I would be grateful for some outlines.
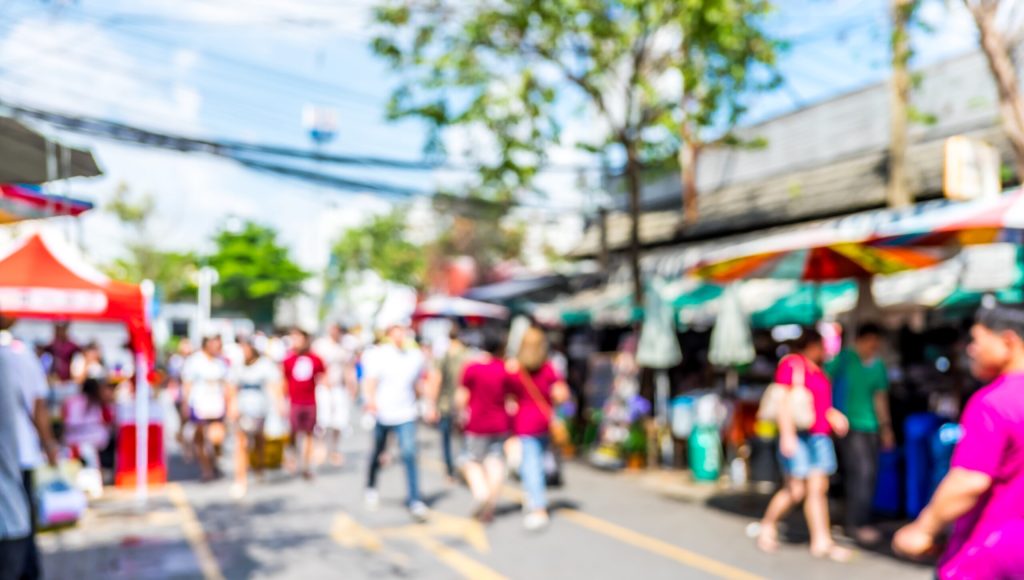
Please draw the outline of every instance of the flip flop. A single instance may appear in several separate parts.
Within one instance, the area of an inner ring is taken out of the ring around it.
[[[856,552],[847,548],[832,543],[829,547],[824,550],[818,550],[812,549],[811,553],[813,557],[821,559],[827,559],[839,563],[846,564],[852,562],[856,556]]]
[[[759,550],[765,553],[772,554],[777,553],[780,547],[778,529],[772,530],[757,523],[750,526],[752,532],[756,527],[756,533],[752,535],[756,541],[756,545]]]

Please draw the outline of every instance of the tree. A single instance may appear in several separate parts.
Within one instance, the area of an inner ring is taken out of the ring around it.
[[[909,31],[913,16],[920,4],[920,0],[891,0],[893,27],[891,42],[892,71],[890,105],[890,124],[889,173],[887,197],[889,206],[895,208],[907,207],[913,203],[913,195],[909,188],[906,169],[906,153],[908,141],[908,125],[910,118],[909,100],[912,82],[908,66],[912,55]]]
[[[435,135],[448,126],[482,129],[493,141],[494,158],[478,155],[480,181],[475,186],[489,200],[511,201],[522,191],[535,188],[534,179],[545,163],[548,148],[559,143],[563,118],[584,115],[604,132],[599,141],[580,144],[592,151],[612,151],[625,161],[631,218],[630,255],[635,300],[642,300],[639,229],[642,169],[646,161],[666,158],[682,146],[686,179],[696,183],[696,159],[705,142],[731,142],[729,130],[743,112],[742,99],[748,91],[760,87],[755,68],[773,65],[775,44],[759,26],[770,5],[766,0],[578,0],[559,2],[536,0],[498,0],[475,3],[447,2],[443,0],[387,0],[374,14],[383,31],[373,42],[373,49],[405,77],[392,96],[391,117],[416,117],[428,121]],[[690,216],[695,218],[696,203],[689,201]],[[684,194],[696,200],[692,184]]]
[[[236,228],[222,228],[214,236],[215,251],[204,260],[219,273],[219,280],[212,290],[220,308],[241,312],[249,316],[257,323],[268,324],[273,322],[275,304],[278,299],[290,297],[300,293],[302,284],[310,275],[290,259],[287,248],[279,243],[276,232],[272,228],[247,220]]]
[[[1013,58],[1015,44],[1021,41],[1019,28],[1024,24],[1024,2],[1017,0],[963,0],[972,15],[979,32],[979,41],[991,69],[998,93],[1003,127],[1015,154],[1018,180],[1024,179],[1024,97],[1021,92],[1020,82]],[[1001,22],[1010,24],[1005,30]]]
[[[403,208],[396,208],[389,212],[373,216],[363,225],[346,230],[332,248],[331,257],[332,265],[327,274],[327,287],[337,288],[349,283],[351,276],[368,271],[376,272],[383,280],[417,288],[422,287],[426,261],[423,250],[407,240],[407,214]]]
[[[104,209],[112,214],[129,230],[130,236],[125,243],[126,255],[105,266],[106,273],[116,279],[137,283],[147,279],[152,280],[166,302],[190,298],[195,290],[187,273],[195,268],[197,257],[191,252],[163,251],[152,240],[151,219],[156,208],[155,200],[149,193],[136,197],[127,186],[121,183]]]

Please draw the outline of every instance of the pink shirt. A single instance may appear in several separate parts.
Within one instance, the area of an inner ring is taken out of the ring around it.
[[[810,434],[818,434],[831,435],[832,430],[827,418],[827,412],[832,406],[832,386],[827,376],[822,369],[801,355],[792,355],[784,358],[780,363],[775,376],[775,382],[782,385],[793,385],[794,368],[802,368],[804,372],[804,384],[813,396],[815,410],[815,422],[809,430]],[[799,370],[795,373],[799,376]]]
[[[955,523],[947,549],[939,564],[939,577],[946,579],[992,579],[1024,577],[1024,374],[1003,375],[969,399],[961,419],[964,435],[954,451],[951,467],[987,474],[992,480],[992,486],[973,509]]]
[[[469,390],[468,415],[465,431],[470,434],[481,435],[497,435],[509,433],[510,419],[505,409],[505,382],[507,374],[504,361],[497,359],[493,359],[487,362],[470,363],[463,372],[462,385]]]
[[[547,434],[550,426],[550,416],[553,407],[552,400],[552,387],[562,379],[549,361],[536,372],[530,375],[538,393],[546,404],[542,408],[523,383],[521,373],[508,374],[506,381],[506,390],[518,401],[518,411],[513,420],[513,432],[518,436],[538,436]]]

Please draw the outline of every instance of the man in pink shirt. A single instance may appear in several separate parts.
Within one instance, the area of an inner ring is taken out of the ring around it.
[[[961,418],[964,435],[954,452],[950,471],[938,488],[932,500],[916,520],[899,531],[894,539],[894,550],[916,558],[932,551],[936,537],[952,524],[950,541],[939,563],[938,577],[944,579],[1007,579],[1024,577],[1024,310],[1001,305],[981,310],[972,331],[972,342],[969,348],[974,373],[979,379],[993,381],[971,397]]]

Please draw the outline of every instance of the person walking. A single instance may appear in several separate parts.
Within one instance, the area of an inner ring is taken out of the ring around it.
[[[894,551],[912,557],[924,556],[934,549],[937,537],[952,525],[949,542],[938,564],[937,577],[943,580],[964,579],[1007,580],[1024,578],[1024,309],[998,305],[980,310],[971,332],[972,341],[968,349],[974,375],[981,381],[992,381],[970,398],[961,417],[963,436],[954,449],[950,470],[940,484],[930,502],[916,520],[898,531],[893,540]]]
[[[852,557],[851,551],[836,544],[832,536],[827,496],[830,476],[837,471],[837,459],[831,435],[844,436],[848,430],[848,423],[844,415],[833,407],[831,383],[821,367],[825,356],[825,349],[821,334],[813,329],[805,329],[796,346],[796,353],[781,359],[774,382],[787,388],[788,394],[779,408],[778,423],[780,457],[785,477],[784,486],[772,498],[760,524],[756,543],[761,550],[772,553],[779,549],[778,524],[792,508],[803,502],[805,514],[811,537],[810,549],[813,556],[847,563]],[[792,412],[793,390],[794,386],[803,386],[810,392],[813,402],[814,422],[807,431],[797,430]]]
[[[265,464],[265,445],[264,426],[273,401],[280,406],[281,392],[281,373],[277,366],[258,351],[252,341],[244,339],[239,341],[242,351],[242,359],[241,366],[235,370],[233,382],[237,390],[235,415],[237,419],[235,459],[235,482],[232,489],[232,495],[237,498],[243,497],[247,494],[250,450],[255,458],[252,467],[260,477]]]
[[[845,514],[847,533],[863,546],[875,546],[881,541],[881,534],[872,524],[872,506],[876,487],[880,450],[894,448],[895,439],[891,421],[888,394],[889,383],[886,367],[879,355],[883,337],[881,327],[871,323],[860,326],[852,348],[844,349],[825,366],[833,382],[836,408],[845,414],[849,422],[850,432],[838,442],[843,466],[843,480],[846,499]]]
[[[5,362],[12,367],[12,375],[15,379],[14,387],[19,391],[20,411],[17,415],[16,426],[19,459],[23,488],[27,498],[32,525],[28,537],[28,548],[21,580],[35,580],[42,577],[41,564],[35,537],[36,516],[33,472],[45,462],[52,466],[57,464],[58,445],[52,433],[50,415],[47,399],[49,388],[42,364],[30,346],[15,339],[9,330],[15,320],[5,317],[0,319],[0,347],[6,348]]]
[[[0,344],[0,580],[20,580],[29,572],[26,566],[31,554],[32,510],[28,494],[25,488],[19,458],[19,427],[21,415],[25,413],[22,394],[18,385],[23,379],[18,355],[12,350],[12,344]]]
[[[450,341],[447,351],[437,362],[435,370],[436,406],[439,418],[438,427],[441,435],[442,453],[446,471],[449,482],[455,482],[456,468],[453,450],[453,435],[457,427],[456,408],[455,400],[466,365],[473,353],[461,339],[457,329],[453,329],[450,335]]]
[[[421,521],[426,519],[429,510],[420,497],[417,461],[416,421],[419,415],[417,400],[425,374],[426,361],[422,351],[408,336],[405,325],[393,324],[387,329],[385,341],[364,355],[364,404],[366,413],[375,418],[374,437],[374,446],[369,465],[365,501],[368,509],[376,509],[379,505],[379,494],[377,484],[382,455],[385,451],[389,435],[393,432],[397,434],[401,459],[405,466],[408,492],[406,505],[413,517]]]
[[[344,462],[344,456],[341,451],[341,440],[344,433],[349,430],[351,419],[351,409],[357,393],[354,365],[359,346],[359,340],[338,323],[329,326],[327,335],[315,340],[312,351],[320,357],[326,368],[326,382],[317,392],[318,423],[323,430],[327,457],[334,466],[341,466]]]
[[[475,502],[473,516],[484,522],[491,522],[506,473],[504,458],[504,446],[510,430],[510,418],[506,409],[506,386],[507,373],[505,362],[501,359],[504,338],[496,334],[488,334],[483,339],[483,354],[480,360],[468,362],[462,375],[458,403],[464,417],[464,459],[463,472]]]
[[[302,477],[308,480],[312,479],[314,441],[313,437],[317,424],[317,402],[316,397],[317,387],[323,384],[326,374],[326,368],[322,360],[312,352],[309,334],[302,329],[294,328],[289,335],[292,348],[290,355],[286,357],[282,365],[287,388],[287,394],[291,425],[293,452],[299,456],[297,461]],[[296,459],[292,458],[291,464],[296,466]]]
[[[193,449],[198,459],[203,481],[211,481],[216,475],[216,449],[222,445],[226,434],[225,423],[232,393],[229,383],[229,365],[222,355],[222,342],[220,336],[210,336],[203,339],[200,350],[189,357],[183,370],[183,400],[187,410],[187,415],[194,431]]]
[[[530,531],[538,531],[548,526],[549,520],[546,492],[545,455],[551,442],[549,435],[555,407],[569,399],[569,388],[548,358],[548,342],[542,329],[532,325],[524,334],[515,360],[507,365],[506,390],[516,410],[512,422],[513,433],[519,439],[521,449],[520,477],[525,493],[524,516],[524,527]]]

